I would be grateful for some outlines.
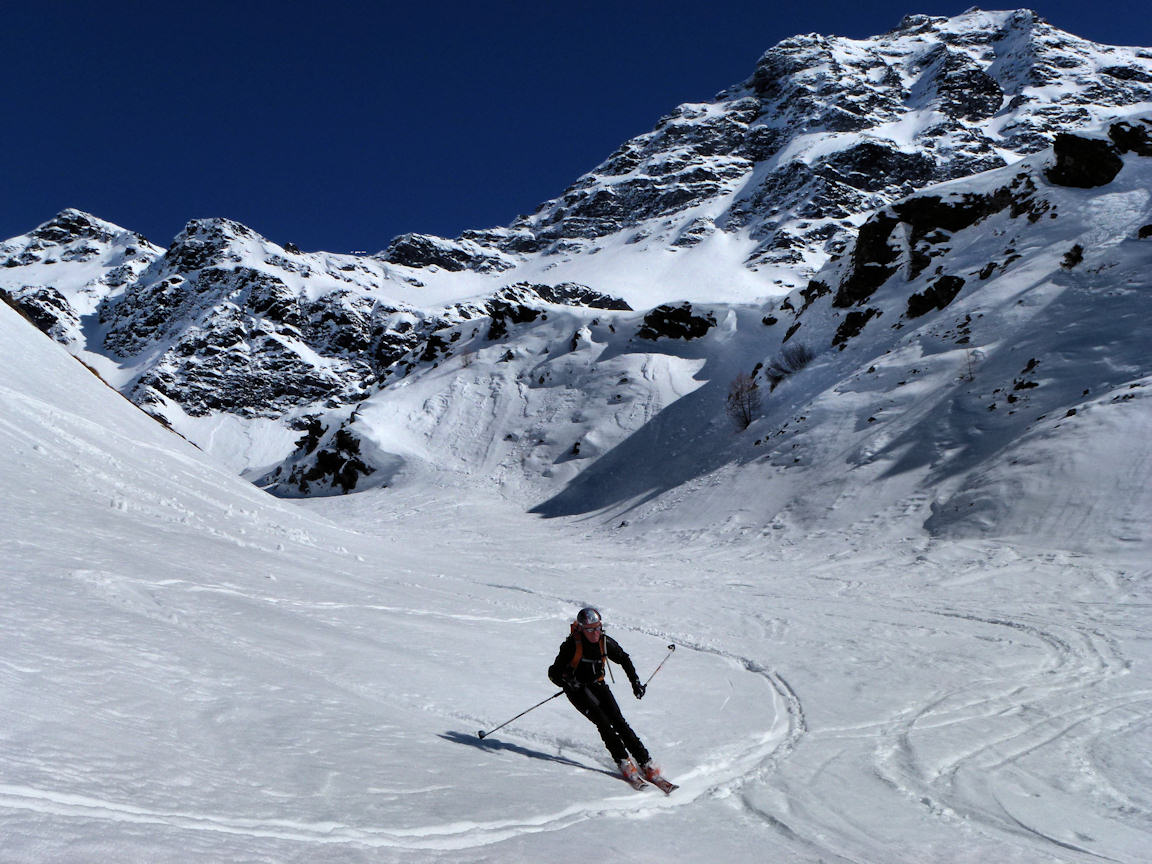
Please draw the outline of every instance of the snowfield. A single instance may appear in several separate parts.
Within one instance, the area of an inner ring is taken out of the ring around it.
[[[766,461],[697,465],[690,483],[636,504],[546,519],[524,513],[541,489],[511,470],[497,486],[444,467],[462,438],[435,439],[478,420],[452,417],[410,442],[389,488],[296,503],[271,499],[144,415],[9,309],[0,305],[0,474],[6,495],[0,553],[0,706],[0,859],[6,862],[309,861],[1041,862],[1146,861],[1152,844],[1152,645],[1147,444],[1134,431],[1152,421],[1143,387],[1098,393],[1062,435],[1041,423],[1026,441],[932,498],[923,482],[932,467],[917,461],[903,473],[863,458],[845,481],[842,461],[793,476]],[[636,793],[617,779],[593,727],[559,698],[482,741],[476,736],[555,692],[544,675],[576,609],[594,602],[644,678],[677,645],[641,703],[615,686],[626,715],[680,791]],[[855,414],[829,415],[803,432],[806,451],[822,459],[841,453]],[[693,362],[652,383],[670,401],[708,389]],[[1006,515],[974,531],[955,510]],[[384,404],[363,419],[386,431]],[[693,458],[687,451],[666,454],[674,468]],[[439,464],[418,457],[417,443],[439,454]],[[902,428],[927,434],[908,410]]]

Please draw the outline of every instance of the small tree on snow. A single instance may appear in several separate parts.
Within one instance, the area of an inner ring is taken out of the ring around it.
[[[726,413],[736,426],[738,431],[742,431],[750,425],[761,407],[761,395],[759,387],[753,377],[741,372],[731,383],[726,400]]]
[[[778,356],[768,363],[765,373],[770,383],[770,389],[774,389],[786,377],[805,368],[815,357],[815,353],[804,343],[798,342],[783,346]]]

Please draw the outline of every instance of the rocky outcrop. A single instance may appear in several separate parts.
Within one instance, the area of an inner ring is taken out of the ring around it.
[[[519,283],[512,289],[524,288],[531,291],[543,301],[550,304],[608,310],[631,311],[631,306],[622,299],[594,290],[588,286],[575,283],[562,283],[558,285]]]
[[[344,422],[332,431],[323,424],[317,415],[310,415],[298,420],[297,427],[304,433],[296,443],[296,449],[284,464],[277,467],[257,481],[257,485],[275,494],[286,497],[340,494],[354,491],[362,479],[377,472],[363,459],[361,438],[351,429],[351,422]]]
[[[966,280],[960,277],[951,275],[942,275],[933,282],[925,291],[912,294],[908,300],[906,314],[909,319],[920,317],[931,311],[945,309],[959,293],[965,284]]]
[[[710,312],[696,314],[691,303],[683,303],[676,305],[662,305],[655,308],[645,315],[637,334],[638,338],[655,341],[661,338],[690,340],[703,337],[716,323],[715,316]]]
[[[28,288],[11,298],[11,303],[43,332],[62,344],[68,344],[73,341],[72,334],[78,330],[80,324],[79,316],[64,296],[57,290],[49,286]]]
[[[863,304],[882,285],[903,267],[909,280],[917,277],[934,258],[948,251],[947,240],[951,234],[965,229],[996,213],[1009,209],[1013,217],[1026,216],[1034,221],[1047,209],[1047,204],[1036,198],[1036,184],[1026,171],[1016,176],[1011,183],[986,193],[964,193],[947,196],[928,194],[910,197],[878,212],[861,226],[833,301],[835,307],[844,308]]]
[[[832,346],[843,350],[849,341],[859,335],[867,323],[873,318],[882,313],[878,308],[870,307],[863,310],[852,310],[846,315],[836,331],[831,341]]]
[[[1108,134],[1110,139],[1121,153],[1127,153],[1131,152],[1144,157],[1152,156],[1152,120],[1142,119],[1135,123],[1125,122],[1114,123],[1110,126]]]
[[[392,263],[414,268],[437,267],[452,272],[468,269],[480,272],[497,272],[510,269],[515,263],[505,255],[470,240],[464,239],[454,241],[428,235],[409,233],[397,237],[381,255],[382,260]]]
[[[1118,148],[1109,142],[1101,139],[1087,138],[1068,133],[1059,133],[1054,140],[1055,165],[1045,173],[1049,181],[1058,185],[1081,188],[1091,188],[1106,185],[1111,182],[1124,166]]]
[[[897,271],[900,249],[891,242],[892,232],[901,221],[891,213],[883,212],[868,220],[859,232],[852,252],[850,269],[837,290],[833,305],[839,307],[847,307],[864,302]]]

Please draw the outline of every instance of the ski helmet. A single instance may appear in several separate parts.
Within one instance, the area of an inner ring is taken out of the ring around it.
[[[586,607],[580,610],[576,618],[577,624],[583,628],[592,628],[597,625],[602,625],[602,620],[601,615],[598,610],[592,607]]]

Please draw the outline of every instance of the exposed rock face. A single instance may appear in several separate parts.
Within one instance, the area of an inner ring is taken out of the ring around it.
[[[843,349],[849,341],[860,334],[866,324],[874,317],[880,314],[880,310],[872,307],[862,310],[853,310],[848,313],[832,338],[831,345]]]
[[[684,303],[677,305],[662,305],[652,310],[644,317],[643,322],[636,335],[640,338],[654,341],[662,337],[673,339],[691,340],[704,336],[710,328],[716,325],[715,316],[710,312],[696,315],[691,304]]]
[[[965,284],[966,280],[960,277],[951,275],[943,275],[935,281],[923,292],[913,294],[909,297],[906,314],[908,318],[915,318],[920,317],[934,310],[942,310],[947,307],[958,294]]]
[[[491,322],[487,338],[493,341],[507,337],[510,326],[534,321],[542,312],[542,304],[551,304],[565,306],[580,306],[589,308],[611,310],[630,310],[629,305],[622,300],[574,283],[563,283],[559,285],[533,284],[524,282],[501,289],[484,303],[478,313],[488,317]]]
[[[896,272],[899,249],[890,242],[893,231],[900,222],[894,215],[884,212],[866,222],[859,232],[851,260],[852,264],[850,271],[837,292],[834,305],[840,307],[846,307],[864,302]]]
[[[1027,215],[1034,222],[1048,205],[1036,201],[1036,184],[1027,173],[1021,173],[1009,184],[986,193],[963,193],[946,198],[933,194],[913,196],[878,212],[862,225],[848,259],[848,264],[833,301],[834,306],[843,308],[862,304],[902,266],[910,279],[919,275],[935,257],[949,250],[944,243],[951,234],[969,227],[993,214],[1011,208],[1013,216]]]
[[[314,415],[303,419],[301,427],[305,434],[298,440],[296,449],[289,458],[292,467],[280,466],[259,480],[259,485],[281,495],[290,497],[352,492],[360,480],[375,473],[375,469],[364,461],[361,453],[362,441],[345,422],[332,432]]]
[[[802,280],[851,240],[858,216],[934,183],[1004,166],[1004,154],[1027,155],[1050,146],[1057,131],[1079,128],[1106,110],[1152,100],[1152,52],[1096,45],[1056,29],[1030,11],[989,12],[973,9],[954,18],[910,15],[893,31],[864,41],[810,34],[786,39],[764,54],[750,78],[706,103],[684,104],[659,121],[652,131],[631,140],[561,194],[505,229],[468,233],[455,241],[403,236],[385,254],[390,261],[483,271],[493,266],[492,257],[544,253],[572,255],[595,250],[598,238],[634,230],[637,242],[668,248],[689,248],[716,231],[745,235],[754,242],[747,267],[791,266]]]
[[[1094,136],[1059,133],[1052,148],[1018,164],[956,184],[947,184],[906,198],[879,210],[864,222],[843,257],[828,264],[806,288],[796,290],[780,301],[764,319],[766,325],[787,324],[784,343],[799,332],[807,346],[818,351],[822,344],[844,350],[879,318],[899,318],[889,326],[896,333],[918,319],[948,310],[973,284],[1002,274],[1023,256],[1012,237],[1043,237],[1046,232],[1029,227],[1058,219],[1056,200],[1061,186],[1087,189],[1108,186],[1127,165],[1122,153],[1152,156],[1152,119],[1141,118],[1114,124]],[[1063,248],[1062,270],[1073,270],[1086,259],[1086,248],[1077,243]],[[968,343],[972,313],[967,320],[944,331],[959,345]],[[991,260],[983,266],[973,265],[973,243],[985,241]],[[1152,224],[1128,229],[1137,239],[1152,237]],[[983,235],[965,233],[992,219],[999,221]]]
[[[1046,176],[1050,181],[1059,185],[1081,188],[1089,188],[1106,185],[1112,181],[1124,165],[1118,149],[1108,141],[1086,138],[1067,133],[1060,133],[1055,137],[1054,148],[1056,164],[1048,170]]]
[[[79,328],[79,317],[67,300],[60,292],[49,286],[29,287],[18,296],[12,297],[12,302],[42,331],[57,341],[67,344],[72,341],[71,334]]]
[[[395,238],[382,256],[385,261],[414,268],[437,267],[454,272],[471,269],[481,272],[497,272],[514,267],[514,262],[506,256],[467,239],[453,241],[428,235],[408,233]]]
[[[577,306],[597,309],[630,311],[631,307],[623,300],[575,283],[564,283],[557,285],[521,283],[511,287],[529,289],[545,302],[558,305]]]
[[[1123,122],[1112,124],[1109,130],[1109,138],[1114,143],[1121,153],[1133,152],[1141,156],[1152,156],[1152,120],[1141,120],[1136,123]]]

